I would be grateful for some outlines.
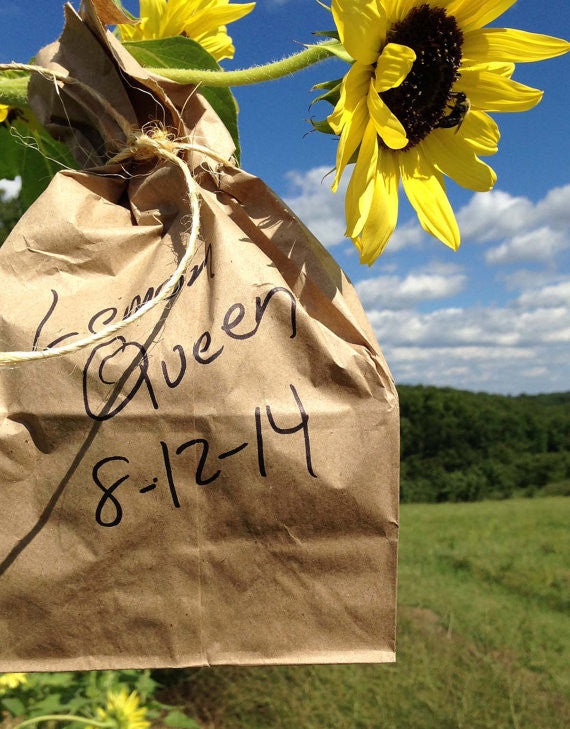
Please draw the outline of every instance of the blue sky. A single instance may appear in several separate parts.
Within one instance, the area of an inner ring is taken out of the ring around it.
[[[459,219],[463,242],[457,254],[422,232],[402,193],[398,229],[382,257],[371,268],[360,266],[351,244],[344,239],[343,194],[333,195],[323,175],[334,166],[336,144],[333,138],[315,133],[306,135],[310,128],[305,119],[312,114],[321,119],[330,107],[308,109],[313,84],[343,75],[347,66],[338,60],[327,61],[287,79],[235,90],[239,104],[243,168],[260,176],[283,197],[329,249],[356,286],[397,382],[433,384],[508,393],[570,390],[570,160],[568,139],[570,108],[566,86],[570,71],[570,56],[517,66],[514,79],[546,91],[541,105],[527,113],[494,115],[503,133],[497,156],[486,158],[499,175],[495,191],[476,195],[449,182],[448,194]],[[314,0],[259,0],[253,13],[229,27],[237,50],[235,60],[223,62],[226,68],[238,68],[282,58],[312,40],[311,31],[332,28],[332,17]],[[1,1],[0,43],[3,60],[25,61],[60,33],[63,18],[60,0]],[[566,0],[520,0],[493,24],[570,38],[570,3]],[[131,0],[125,4],[136,13],[138,2]]]

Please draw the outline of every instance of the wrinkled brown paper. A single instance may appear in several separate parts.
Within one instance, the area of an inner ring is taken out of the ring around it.
[[[0,671],[65,670],[239,664],[382,662],[394,661],[398,479],[398,406],[393,381],[351,285],[328,253],[262,181],[230,166],[221,167],[195,154],[187,159],[202,188],[201,231],[197,251],[174,296],[114,337],[70,356],[0,371]],[[41,349],[72,341],[124,317],[150,298],[171,275],[184,250],[191,216],[181,170],[159,160],[147,165],[58,174],[43,195],[23,217],[0,252],[0,342],[3,350]],[[233,145],[224,127],[202,97],[195,93],[179,115],[191,89],[152,80],[102,27],[89,3],[80,19],[68,5],[62,41],[44,50],[38,60],[93,85],[136,126],[161,117],[181,133],[230,157]],[[121,134],[112,119],[74,86],[56,92],[51,82],[35,77],[30,94],[37,116],[73,146],[80,161],[100,164],[121,144]]]

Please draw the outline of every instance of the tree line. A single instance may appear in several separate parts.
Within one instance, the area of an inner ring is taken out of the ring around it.
[[[570,477],[570,392],[536,395],[505,396],[426,386],[402,386],[398,386],[401,414],[401,498],[407,502],[473,501],[488,498],[504,498],[523,492],[530,496],[547,484],[561,484]]]

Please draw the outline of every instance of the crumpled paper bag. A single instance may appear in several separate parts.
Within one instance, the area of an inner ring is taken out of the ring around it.
[[[242,664],[385,662],[394,661],[399,442],[398,404],[393,380],[352,286],[329,254],[266,184],[243,171],[191,151],[186,159],[201,189],[200,240],[193,261],[168,300],[110,339],[65,357],[20,365],[0,372],[0,671],[68,670]],[[49,80],[35,75],[29,94],[36,114],[56,136],[69,142],[80,162],[97,168],[59,173],[39,200],[28,210],[0,251],[0,340],[3,351],[41,349],[73,341],[125,317],[151,298],[172,274],[184,250],[191,221],[187,190],[180,170],[163,160],[104,168],[103,164],[125,141],[113,118],[73,84],[57,90]],[[40,53],[37,63],[64,71],[94,87],[137,128],[155,119],[230,158],[233,148],[228,132],[204,99],[192,89],[150,77],[103,27],[91,3],[84,4],[81,18],[68,4],[63,38]]]

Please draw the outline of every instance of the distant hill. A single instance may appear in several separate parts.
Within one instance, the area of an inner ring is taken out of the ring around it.
[[[400,385],[398,389],[400,398],[402,447],[402,500],[431,502],[452,501],[473,501],[485,498],[505,498],[523,490],[529,495],[548,484],[560,482],[570,478],[570,392],[533,395],[507,396],[432,387]]]

